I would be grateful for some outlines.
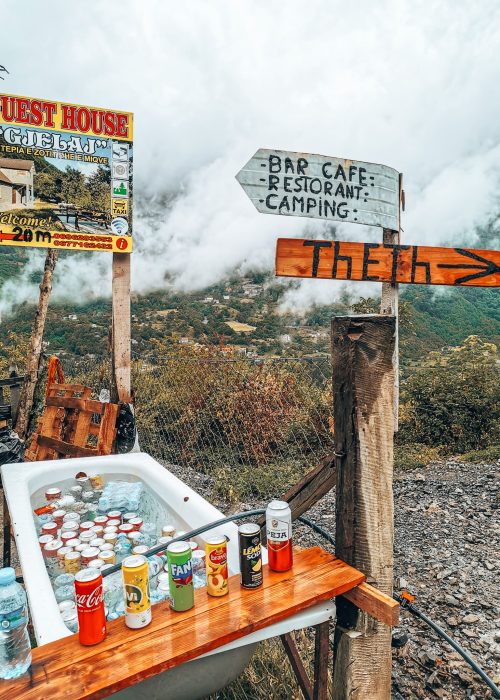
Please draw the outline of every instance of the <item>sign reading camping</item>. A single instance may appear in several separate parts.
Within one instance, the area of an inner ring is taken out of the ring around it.
[[[500,287],[500,251],[406,245],[294,239],[280,238],[277,243],[276,256],[276,275],[281,276],[379,282],[463,286]]]
[[[0,94],[0,246],[19,246],[51,248],[85,251],[132,252],[133,114],[126,112],[12,95]]]
[[[312,154],[265,149],[259,149],[236,176],[238,181],[256,208],[261,213],[309,217],[335,221],[370,225],[395,230],[399,230],[400,175],[396,170],[384,165]]]

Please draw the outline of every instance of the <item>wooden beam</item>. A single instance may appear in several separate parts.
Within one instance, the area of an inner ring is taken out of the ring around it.
[[[131,403],[131,332],[130,309],[130,283],[131,255],[123,253],[113,253],[112,272],[112,394],[111,399],[115,404],[119,401]]]
[[[97,453],[95,449],[90,448],[86,448],[69,443],[62,440],[46,436],[40,435],[38,437],[38,446],[49,448],[54,450],[60,454],[71,457],[91,457],[96,456]]]
[[[281,640],[295,676],[301,690],[306,700],[313,700],[313,690],[312,685],[301,658],[294,639],[291,633],[286,633],[280,636]]]
[[[383,315],[336,317],[332,322],[332,357],[334,398],[335,452],[344,454],[337,477],[336,504],[336,551],[339,557],[366,573],[368,581],[388,595],[392,595],[393,565],[393,501],[392,486],[394,415],[393,411],[395,318]],[[337,600],[337,618],[334,643],[334,696],[336,700],[352,700],[366,698],[373,700],[389,700],[391,684],[391,628],[369,616],[345,598]]]
[[[328,682],[329,658],[330,640],[329,636],[330,628],[330,624],[328,620],[315,627],[315,650],[313,700],[327,700],[328,696]]]
[[[406,245],[387,245],[376,243],[366,243],[280,238],[277,243],[276,254],[276,275],[280,276],[378,282],[436,285],[500,287],[500,251]]]
[[[386,282],[382,284],[381,302],[380,313],[394,316],[396,320],[395,333],[395,343],[393,359],[394,371],[394,428],[396,433],[398,431],[399,417],[399,284]],[[383,243],[390,246],[399,245],[400,241],[400,232],[387,229],[383,229]]]
[[[383,593],[365,582],[347,592],[342,596],[372,617],[392,627],[399,625],[399,615],[400,607],[399,603],[390,596]]]

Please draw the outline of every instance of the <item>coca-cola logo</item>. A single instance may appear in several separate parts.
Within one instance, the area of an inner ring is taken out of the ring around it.
[[[214,551],[210,552],[209,557],[210,561],[214,564],[219,565],[225,562],[227,557],[225,551],[219,552],[218,553],[215,549]]]
[[[94,589],[94,590],[87,594],[88,593],[76,594],[76,601],[78,608],[83,608],[87,609],[92,610],[96,609],[103,601],[104,597],[102,583]]]

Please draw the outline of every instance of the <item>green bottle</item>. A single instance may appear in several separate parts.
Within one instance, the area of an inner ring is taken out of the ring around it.
[[[194,593],[192,569],[192,550],[189,542],[179,541],[168,544],[167,551],[167,564],[169,577],[170,603],[171,608],[175,611],[184,611],[188,610],[194,606]]]

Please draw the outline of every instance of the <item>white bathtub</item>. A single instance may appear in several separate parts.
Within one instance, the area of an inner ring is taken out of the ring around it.
[[[154,492],[157,499],[172,511],[188,530],[221,518],[223,514],[144,452],[102,457],[2,465],[2,479],[29,601],[31,616],[38,645],[45,644],[71,634],[62,621],[40,550],[33,517],[32,495],[40,489],[72,477],[79,471],[110,475],[128,474],[142,479]],[[294,630],[316,625],[335,616],[334,602],[326,602],[249,635],[198,658],[113,695],[115,699],[152,700],[194,700],[225,686],[240,674],[248,663],[258,641]],[[210,532],[225,534],[228,538],[228,561],[231,575],[238,572],[237,524],[229,523]]]

